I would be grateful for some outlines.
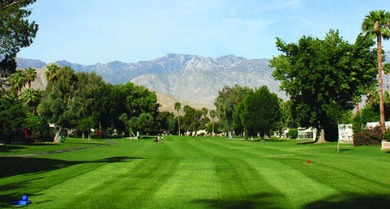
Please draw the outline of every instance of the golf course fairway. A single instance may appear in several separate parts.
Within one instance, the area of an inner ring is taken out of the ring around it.
[[[226,138],[165,136],[161,142],[154,142],[152,138],[133,141],[122,139],[99,140],[67,139],[63,144],[21,145],[0,145],[0,208],[15,208],[14,202],[26,194],[32,202],[25,208],[110,208],[266,208],[279,209],[288,208],[301,208],[305,209],[328,208],[390,208],[390,152],[381,151],[379,146],[354,147],[350,145],[341,145],[339,154],[336,143],[314,144],[308,141],[299,141],[270,139],[253,142],[238,139],[230,140]]]

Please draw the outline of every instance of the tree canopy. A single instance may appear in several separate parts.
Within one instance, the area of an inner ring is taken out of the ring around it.
[[[248,134],[253,136],[259,133],[262,138],[266,135],[271,136],[271,131],[277,128],[278,122],[280,121],[281,113],[280,109],[279,100],[276,94],[272,93],[268,90],[267,86],[262,86],[254,91],[250,92],[246,95],[244,99],[238,106],[235,110],[233,116],[235,127],[237,129],[243,128],[245,132],[245,137],[248,137]]]
[[[222,124],[224,131],[233,131],[233,114],[235,109],[238,105],[244,98],[246,94],[252,90],[248,87],[244,87],[237,85],[233,87],[225,86],[222,90],[218,92],[218,96],[215,101],[216,111],[217,116],[220,120],[220,124]]]
[[[316,38],[303,36],[297,43],[293,43],[287,44],[277,37],[276,46],[283,54],[273,58],[270,62],[270,66],[276,69],[272,74],[277,80],[281,81],[280,88],[287,92],[293,102],[292,108],[294,115],[302,126],[312,126],[318,129],[327,129],[335,126],[341,115],[343,110],[353,109],[355,103],[366,90],[375,83],[376,79],[375,58],[375,52],[370,48],[375,44],[372,40],[363,35],[359,35],[356,40],[355,44],[350,44],[341,38],[338,31],[330,30],[323,40]]]
[[[1,72],[7,74],[15,72],[16,67],[14,59],[21,48],[29,46],[33,41],[35,37],[38,30],[38,25],[34,21],[30,22],[27,18],[31,15],[31,10],[27,10],[27,6],[35,2],[37,0],[8,0],[4,1],[0,1],[0,58],[2,62],[0,66],[1,68]]]

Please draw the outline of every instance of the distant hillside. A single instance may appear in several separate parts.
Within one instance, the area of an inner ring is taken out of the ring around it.
[[[268,66],[269,60],[263,59],[248,60],[244,58],[233,56],[226,56],[214,59],[205,57],[177,55],[168,55],[165,57],[158,59],[155,63],[168,59],[180,62],[183,67],[173,70],[163,70],[155,72],[145,73],[132,79],[131,82],[146,86],[151,89],[172,95],[180,99],[195,102],[202,104],[212,105],[220,90],[225,86],[234,86],[236,84],[253,88],[264,85],[268,86],[271,91],[279,94],[280,97],[285,95],[278,91],[278,84],[272,76],[272,69]]]
[[[24,68],[22,69],[30,67],[33,68],[43,68],[46,64],[45,62],[38,60],[32,59],[16,58],[17,64],[19,69],[20,68]]]
[[[219,90],[226,86],[240,85],[255,88],[263,85],[267,85],[271,91],[279,94],[279,96],[284,97],[284,93],[278,91],[278,84],[272,76],[272,69],[268,66],[269,60],[265,59],[255,59],[251,60],[244,58],[231,55],[217,58],[202,57],[193,55],[173,54],[168,55],[149,61],[142,61],[135,63],[125,63],[118,61],[111,62],[106,64],[84,65],[73,63],[64,60],[55,62],[62,66],[69,66],[76,71],[95,72],[103,77],[104,80],[112,84],[122,84],[130,81],[136,84],[145,86],[154,91],[159,92],[167,97],[176,98],[175,100],[184,101],[209,107],[212,107]],[[46,63],[36,60],[18,59],[18,68],[24,68],[29,67],[42,68]]]

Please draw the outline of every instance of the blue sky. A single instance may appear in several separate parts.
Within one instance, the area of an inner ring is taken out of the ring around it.
[[[235,55],[251,59],[262,58],[271,58],[279,54],[275,46],[276,36],[287,42],[297,42],[303,35],[323,38],[330,29],[338,29],[345,40],[353,43],[356,37],[361,31],[361,24],[364,18],[370,11],[382,9],[390,12],[390,2],[386,0],[37,0],[35,4],[28,6],[32,11],[30,18],[39,24],[39,30],[34,42],[30,47],[22,49],[17,56],[25,58],[38,59],[48,62],[53,62],[64,59],[68,61],[83,64],[107,63],[112,61],[135,62],[157,58],[170,53],[190,54],[214,58],[226,55]],[[384,48],[390,51],[390,40],[384,42]]]

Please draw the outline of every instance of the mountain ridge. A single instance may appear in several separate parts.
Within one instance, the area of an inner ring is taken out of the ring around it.
[[[119,61],[115,61],[104,64],[99,63],[94,65],[83,65],[63,60],[55,62],[57,64],[70,67],[76,71],[95,72],[103,77],[106,82],[113,84],[122,84],[130,81],[138,85],[143,85],[151,90],[175,97],[179,101],[187,101],[193,103],[202,104],[209,107],[213,105],[215,99],[224,86],[229,86],[240,85],[254,88],[265,85],[273,92],[278,94],[281,98],[285,97],[284,93],[278,90],[279,83],[272,76],[273,71],[268,65],[269,59],[248,59],[232,55],[228,55],[215,58],[184,54],[170,54],[148,61],[141,61],[133,63],[126,63]],[[34,67],[35,68],[43,68],[47,64],[41,61],[33,60],[29,64],[28,59],[17,58],[18,68]]]

